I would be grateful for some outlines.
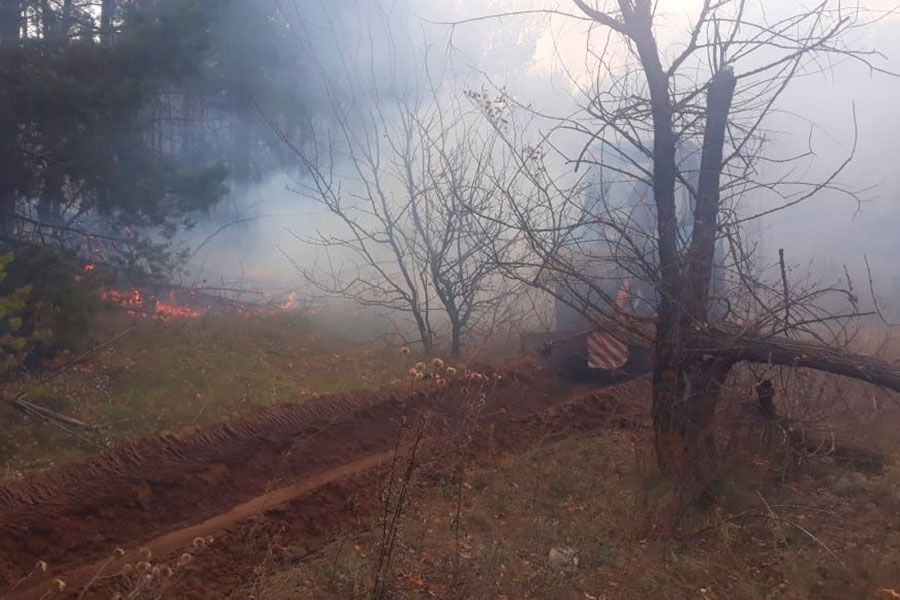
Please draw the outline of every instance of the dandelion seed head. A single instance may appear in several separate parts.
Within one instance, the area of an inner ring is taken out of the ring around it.
[[[42,573],[46,573],[48,569],[48,564],[46,561],[42,560],[38,560],[35,566],[36,570],[41,572]]]
[[[67,586],[66,582],[59,578],[53,580],[52,584],[55,589],[60,592],[64,591]]]
[[[434,358],[432,361],[432,368],[438,370],[443,369],[445,364],[445,362],[440,358]]]
[[[408,347],[402,347],[400,350],[401,355],[405,355],[403,356],[409,355],[411,351],[410,350]]]

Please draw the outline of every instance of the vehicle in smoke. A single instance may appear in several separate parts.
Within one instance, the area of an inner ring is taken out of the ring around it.
[[[658,265],[655,244],[657,227],[650,183],[627,176],[629,164],[650,171],[649,160],[626,156],[614,162],[605,157],[597,160],[588,182],[578,225],[572,228],[572,238],[559,249],[562,262],[571,266],[571,276],[564,278],[554,286],[555,329],[551,332],[536,332],[523,335],[523,348],[540,356],[570,378],[602,381],[649,372],[651,368],[650,333],[644,335],[623,328],[617,315],[643,322],[642,330],[649,331],[655,317],[657,302],[655,280]],[[683,182],[677,190],[678,226],[680,250],[684,251],[692,233],[695,191],[699,175],[700,148],[684,145],[679,150],[679,169]],[[716,263],[710,283],[710,298],[724,298],[726,283],[724,247],[720,241],[716,250]],[[723,303],[716,303],[711,313],[717,321],[724,320],[727,310]],[[610,314],[597,314],[597,306],[609,306]]]

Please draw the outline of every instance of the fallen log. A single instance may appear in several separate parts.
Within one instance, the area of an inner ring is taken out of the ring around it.
[[[851,352],[842,348],[829,346],[811,341],[799,340],[781,336],[765,336],[748,333],[731,333],[720,330],[692,334],[688,344],[690,351],[719,356],[738,362],[742,361],[801,368],[809,368],[866,382],[900,393],[900,367],[876,356]]]

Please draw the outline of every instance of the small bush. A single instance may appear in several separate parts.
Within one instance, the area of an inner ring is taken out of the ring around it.
[[[19,334],[34,340],[25,356],[30,362],[52,354],[59,350],[76,348],[87,330],[95,313],[100,306],[99,293],[102,277],[95,271],[86,271],[82,262],[58,249],[35,246],[19,246],[15,252],[15,261],[10,257],[6,262],[6,280],[0,282],[0,297],[17,297],[18,301]]]
[[[36,346],[49,338],[49,332],[42,328],[26,327],[25,317],[32,294],[31,285],[15,286],[5,292],[5,288],[0,288],[0,379],[4,379],[12,372],[19,368]],[[13,254],[9,252],[0,256],[0,286],[2,286],[7,277],[7,270],[13,259]]]

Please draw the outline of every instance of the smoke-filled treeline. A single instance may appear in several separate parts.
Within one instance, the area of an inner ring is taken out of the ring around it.
[[[278,1],[198,0],[1,0],[0,5],[0,179],[0,232],[6,244],[49,244],[74,249],[87,258],[155,269],[173,267],[177,258],[166,243],[181,229],[191,227],[198,216],[220,205],[229,192],[264,178],[270,171],[296,171],[298,165],[284,144],[256,117],[261,107],[297,145],[302,145],[317,102],[315,87],[306,82],[304,49],[280,16]]]

